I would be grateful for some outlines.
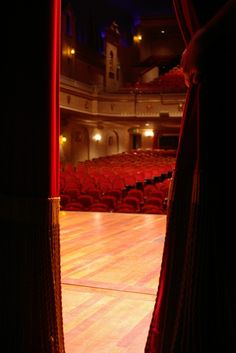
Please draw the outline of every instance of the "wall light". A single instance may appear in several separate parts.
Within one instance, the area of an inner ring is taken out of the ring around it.
[[[67,138],[65,136],[61,135],[60,134],[59,143],[61,145],[67,141]]]
[[[142,35],[140,34],[136,34],[138,35],[134,35],[133,38],[134,42],[137,43],[141,42],[142,38]]]
[[[147,137],[153,137],[154,135],[154,134],[153,130],[145,130],[144,135]]]
[[[75,48],[68,46],[66,46],[63,51],[63,55],[71,59],[71,58],[75,56],[76,50],[75,52]]]
[[[96,133],[93,137],[93,139],[97,142],[101,141],[102,137],[101,135],[97,133],[97,135]]]

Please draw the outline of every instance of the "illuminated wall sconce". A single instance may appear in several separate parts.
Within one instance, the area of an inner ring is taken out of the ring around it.
[[[148,130],[150,129],[146,130],[145,129],[144,136],[149,137],[153,137],[154,135],[154,134],[153,130]]]
[[[142,35],[140,34],[136,34],[138,35],[134,35],[133,38],[134,42],[136,43],[140,43],[142,39]]]
[[[60,134],[59,143],[61,145],[63,145],[67,140],[67,138],[65,136],[61,135]]]
[[[70,58],[74,57],[76,52],[75,49],[69,46],[66,46],[63,51],[63,55],[69,58]]]
[[[93,137],[93,140],[97,142],[97,144],[100,140],[101,142],[102,136],[101,135],[97,133],[97,135],[96,133]]]

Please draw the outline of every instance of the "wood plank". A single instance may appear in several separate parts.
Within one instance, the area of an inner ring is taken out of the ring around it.
[[[64,329],[66,353],[143,353],[155,300],[158,283],[164,240],[166,215],[156,215],[86,212],[62,212],[60,214],[61,240],[61,266],[62,294]]]

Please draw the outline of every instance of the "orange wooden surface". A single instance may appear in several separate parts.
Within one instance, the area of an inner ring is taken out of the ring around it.
[[[64,329],[66,353],[143,353],[155,300],[158,283],[164,240],[166,215],[154,215],[113,213],[79,212],[60,212],[61,240],[61,274]]]

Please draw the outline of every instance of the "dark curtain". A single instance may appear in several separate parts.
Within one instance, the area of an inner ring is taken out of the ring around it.
[[[235,274],[233,237],[234,221],[234,213],[228,202],[228,197],[235,199],[234,181],[230,182],[230,186],[226,188],[230,173],[231,163],[234,157],[234,132],[227,119],[234,113],[235,79],[235,53],[233,56],[233,46],[236,28],[227,40],[216,40],[219,47],[217,55],[206,57],[207,74],[203,82],[190,88],[187,93],[176,163],[167,217],[167,226],[160,278],[155,306],[145,349],[145,353],[206,353],[218,350],[227,353],[236,351],[235,334],[236,330],[235,299]],[[174,4],[181,32],[187,45],[195,31],[207,20],[203,14],[213,15],[225,1],[200,1],[176,0]]]
[[[0,211],[1,247],[1,323],[2,345],[7,353],[64,353],[60,276],[59,211],[58,177],[59,163],[59,79],[60,69],[59,65],[60,51],[60,0],[45,0],[37,2],[27,0],[23,2],[6,2],[1,10],[5,21],[2,45],[4,53],[2,84],[4,97],[1,112],[1,182]]]

